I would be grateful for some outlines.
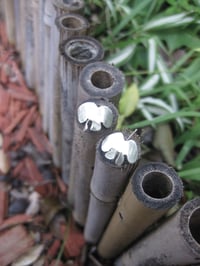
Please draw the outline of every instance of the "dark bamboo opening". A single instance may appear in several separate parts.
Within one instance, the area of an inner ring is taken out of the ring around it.
[[[199,245],[200,243],[200,229],[199,231],[200,223],[200,208],[199,208],[193,212],[189,220],[189,229],[192,236]]]
[[[94,86],[99,88],[101,89],[105,89],[111,87],[113,83],[113,77],[110,75],[111,74],[105,71],[97,71],[95,72],[94,72],[91,78],[91,81]]]
[[[83,24],[83,23],[79,18],[73,17],[66,17],[64,18],[63,18],[61,22],[63,26],[69,29],[78,29],[82,28]]]
[[[68,56],[75,60],[90,60],[96,57],[97,51],[96,47],[90,43],[88,42],[81,41],[77,41],[75,42],[70,44],[69,48],[67,49],[66,50],[66,54],[68,54]]]
[[[153,198],[160,199],[167,197],[172,191],[172,184],[171,180],[168,176],[163,173],[157,173],[153,172],[155,173],[148,173],[144,178],[142,185],[144,192],[149,196]]]

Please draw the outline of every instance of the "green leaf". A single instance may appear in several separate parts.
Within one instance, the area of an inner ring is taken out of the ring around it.
[[[130,116],[135,110],[138,103],[139,97],[138,87],[137,87],[135,83],[134,83],[128,87],[123,94],[120,100],[119,105],[119,112],[121,116],[125,117],[125,118]]]

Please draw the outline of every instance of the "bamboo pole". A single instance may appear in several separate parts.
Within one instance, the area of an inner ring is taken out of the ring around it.
[[[34,40],[35,46],[34,44],[35,50],[34,56],[35,82],[35,88],[37,93],[39,97],[40,104],[40,108],[41,110],[42,102],[42,91],[43,87],[44,71],[43,67],[41,67],[43,64],[44,44],[43,40],[44,28],[43,15],[44,17],[44,1],[42,0],[32,0],[33,2],[33,28]]]
[[[125,83],[125,79],[123,74],[116,68],[106,63],[102,62],[94,62],[96,63],[91,63],[84,67],[80,73],[78,89],[77,102],[77,106],[82,102],[94,97],[106,99],[113,102],[117,104],[121,93]],[[75,141],[73,141],[72,156],[70,168],[70,180],[75,175],[74,172],[77,167],[77,163],[76,155],[74,151]],[[74,203],[74,190],[69,188],[74,186],[69,186],[68,201],[72,207]],[[69,58],[73,62],[74,60],[73,53]],[[72,41],[71,48],[75,47]],[[89,52],[95,50],[93,49],[89,49]],[[78,46],[78,49],[81,45],[81,42]],[[72,53],[74,49],[71,49],[71,53]]]
[[[119,99],[125,82],[124,76],[121,71],[120,71],[115,67],[107,63],[103,62],[96,62],[94,63],[88,64],[82,71],[80,75],[78,95],[78,99],[77,102],[79,103],[85,100],[89,97],[100,97],[107,98],[112,102],[116,104],[118,104]]]
[[[17,51],[20,51],[20,39],[21,35],[20,22],[20,5],[18,0],[14,0],[14,12],[15,26],[15,30],[16,44],[15,42],[16,46]]]
[[[102,59],[104,54],[103,49],[99,42],[94,39],[95,38],[84,36],[76,36],[65,41],[61,44],[60,49],[64,60],[61,61],[61,77],[62,81],[61,88],[61,110],[62,132],[62,169],[63,179],[67,184],[69,180],[70,161],[71,157],[73,136],[74,122],[75,113],[77,102],[77,93],[79,77],[80,72],[83,67],[88,64],[92,62],[97,61]]]
[[[180,210],[155,230],[142,239],[134,245],[120,257],[116,260],[115,265],[117,266],[121,266],[158,265],[164,265],[168,266],[177,265],[200,265],[200,236],[199,232],[200,222],[200,198],[196,198],[192,200],[185,203]]]
[[[183,193],[183,188],[181,180],[173,169],[162,163],[148,163],[136,169],[126,190],[119,202],[118,206],[109,223],[97,248],[99,255],[106,259],[113,258],[119,255],[151,225],[161,217],[173,206],[179,201]]]
[[[21,57],[22,67],[24,71],[25,65],[26,56],[25,53],[25,20],[26,16],[25,5],[25,1],[27,0],[21,0],[17,3],[19,6],[19,20],[18,24],[20,41],[19,46],[19,50]]]
[[[6,25],[6,30],[8,38],[8,40],[11,45],[15,45],[16,40],[15,29],[15,23],[14,8],[14,4],[13,0],[5,0],[3,1],[4,9],[4,13]]]
[[[110,133],[115,128],[117,121],[118,114],[116,109],[113,104],[106,100],[96,99],[92,100],[92,99],[81,104],[78,108],[76,122],[75,121],[74,138],[71,165],[70,179],[69,190],[69,198],[71,197],[72,201],[74,201],[74,218],[76,222],[83,226],[85,223],[89,203],[90,189],[90,183],[94,167],[95,152],[96,144],[100,138],[106,134]]]
[[[42,111],[43,117],[43,128],[45,132],[48,132],[49,126],[49,116],[50,104],[49,106],[50,100],[50,94],[52,83],[52,77],[53,73],[52,68],[53,61],[51,52],[53,51],[51,50],[52,44],[52,40],[51,36],[52,32],[52,28],[55,20],[56,14],[55,8],[54,8],[53,4],[53,0],[50,0],[45,2],[44,15],[44,59],[44,86],[42,90],[43,92],[43,103],[42,107],[43,107]]]
[[[33,13],[34,15],[33,6],[33,0],[29,0],[24,2],[25,6],[25,26],[24,24],[25,30],[25,59],[24,63],[25,77],[28,87],[33,89],[36,85],[35,80],[35,66],[34,62],[35,58],[35,47],[34,30]]]
[[[87,218],[84,234],[86,241],[91,244],[97,244],[117,205],[118,200],[122,193],[123,193],[131,174],[136,166],[140,156],[140,146],[139,139],[136,133],[120,132],[115,132],[104,138],[98,143],[96,151],[95,165],[90,187],[91,189],[89,208]]]
[[[49,136],[53,149],[53,159],[56,166],[60,167],[61,165],[61,117],[60,119],[61,114],[60,101],[61,101],[60,96],[60,88],[61,80],[64,80],[66,73],[63,72],[66,70],[59,71],[62,60],[66,60],[64,58],[62,59],[59,53],[59,44],[66,40],[70,37],[75,36],[86,34],[89,27],[89,24],[85,18],[80,15],[76,14],[64,14],[56,18],[56,23],[57,27],[54,28],[55,31],[53,35],[54,37],[52,42],[53,48],[52,54],[54,54],[53,67],[54,71],[53,72],[54,76],[53,77],[53,83],[51,95],[50,100],[50,105],[52,108],[50,109],[49,132]],[[62,72],[62,76],[60,75]]]
[[[44,94],[45,92],[44,99],[43,125],[45,131],[51,134],[53,125],[52,124],[52,118],[54,110],[53,110],[56,105],[52,105],[54,98],[54,93],[55,77],[54,72],[56,61],[58,57],[58,51],[59,33],[57,28],[55,25],[55,19],[66,11],[66,13],[75,11],[80,12],[84,5],[83,1],[76,1],[54,0],[50,0],[45,2],[45,33],[46,31],[45,38],[45,48],[46,52],[45,61],[45,67]],[[54,161],[59,164],[58,160],[55,160],[55,156]]]

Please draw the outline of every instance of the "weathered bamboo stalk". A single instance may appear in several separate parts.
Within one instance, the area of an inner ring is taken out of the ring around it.
[[[84,36],[77,36],[64,41],[60,47],[63,56],[65,60],[61,60],[61,76],[62,80],[61,89],[61,109],[62,131],[62,168],[63,180],[68,184],[72,145],[73,137],[74,121],[76,109],[77,101],[77,93],[79,77],[80,72],[83,67],[89,63],[100,60],[102,59],[104,54],[103,49],[99,42],[94,39],[95,38]]]
[[[200,198],[196,198],[192,200],[187,202],[186,202],[180,210],[155,230],[142,239],[134,245],[120,257],[116,260],[115,265],[118,266],[140,266],[138,265],[148,266],[152,265],[155,266],[164,265],[169,266],[188,265],[200,265],[200,235],[199,231],[200,223]]]
[[[21,40],[20,39],[21,35],[20,22],[20,5],[18,0],[14,0],[14,11],[15,27],[15,31],[16,43],[15,41],[17,51],[20,51],[20,44]]]
[[[140,157],[140,146],[139,139],[136,133],[124,132],[115,132],[104,138],[97,144],[95,165],[90,187],[91,189],[89,208],[84,234],[86,241],[91,244],[97,244],[116,207],[118,200],[123,192],[134,169],[135,168]]]
[[[78,13],[83,7],[84,3],[81,1],[74,1],[54,0],[50,0],[45,2],[45,48],[46,52],[45,61],[45,67],[44,94],[45,92],[44,99],[43,126],[46,132],[51,132],[52,125],[49,124],[51,123],[52,111],[50,114],[49,110],[52,110],[52,105],[54,109],[54,105],[52,104],[54,97],[54,89],[55,81],[54,83],[55,77],[54,73],[55,67],[55,63],[58,57],[58,47],[60,39],[59,38],[59,33],[58,29],[55,25],[55,19],[59,16],[64,13],[73,12],[75,9]]]
[[[162,216],[173,206],[179,201],[183,193],[183,188],[181,180],[173,169],[162,163],[148,163],[136,169],[126,190],[119,202],[118,206],[114,213],[108,226],[97,248],[98,252],[102,257],[107,259],[116,257],[134,241],[151,225]]]
[[[125,80],[123,74],[118,69],[111,65],[107,63],[103,62],[97,62],[89,64],[82,70],[80,76],[78,95],[78,98],[77,103],[79,103],[89,98],[90,97],[102,97],[107,98],[112,102],[116,104],[118,104],[119,99],[121,93],[124,86],[124,82]]]
[[[34,45],[34,56],[35,84],[35,88],[37,93],[39,97],[40,104],[40,108],[41,108],[42,102],[42,92],[43,86],[44,72],[44,68],[40,66],[44,65],[43,64],[44,44],[43,40],[44,26],[43,18],[44,12],[44,1],[42,0],[32,0],[33,8],[33,25]]]
[[[53,63],[52,56],[52,28],[55,22],[56,13],[55,9],[53,5],[53,0],[50,0],[45,2],[44,15],[44,25],[45,23],[44,30],[44,59],[43,57],[44,63],[44,86],[42,90],[43,92],[42,98],[43,96],[43,102],[42,107],[43,107],[42,111],[43,117],[43,129],[47,132],[48,132],[49,126],[49,119],[50,113],[49,115],[50,105],[50,94],[52,83],[52,78],[53,72],[52,67]]]
[[[61,12],[62,14],[64,10],[65,13],[79,13],[83,10],[84,6],[84,1],[80,0],[54,0],[55,5]]]
[[[73,151],[71,165],[72,165],[70,174],[69,195],[74,203],[74,217],[76,222],[83,226],[85,223],[86,218],[88,209],[90,192],[90,183],[94,167],[95,153],[96,144],[100,138],[106,134],[110,133],[115,128],[117,121],[118,114],[116,109],[113,104],[106,100],[96,99],[92,100],[92,99],[81,104],[78,108],[76,121],[75,126],[74,134]]]
[[[125,83],[125,79],[123,74],[116,68],[108,64],[101,62],[97,62],[86,65],[83,69],[80,74],[77,99],[77,107],[82,101],[87,100],[93,97],[103,98],[113,102],[117,103]],[[73,141],[72,155],[71,159],[70,172],[70,180],[75,176],[75,172],[77,167],[77,155],[75,151],[75,141]],[[68,201],[72,207],[74,203],[74,192],[73,187],[71,184],[69,188]],[[82,44],[80,42],[79,46]],[[73,52],[73,49],[70,50]],[[94,49],[90,49],[91,51]],[[98,76],[99,73],[99,78]]]
[[[14,4],[13,0],[3,0],[4,8],[4,13],[6,25],[6,30],[8,38],[8,40],[11,45],[15,45],[16,41],[15,26],[14,6]]]
[[[64,73],[64,69],[60,69],[60,65],[63,59],[65,58],[61,58],[59,51],[59,44],[66,40],[70,37],[75,36],[82,35],[86,34],[89,27],[87,20],[80,15],[76,14],[64,14],[56,18],[56,23],[57,27],[54,27],[54,31],[53,35],[52,46],[53,51],[52,52],[54,56],[53,65],[53,83],[51,95],[50,100],[50,105],[52,108],[50,109],[49,134],[50,141],[52,145],[53,149],[53,159],[56,166],[60,166],[61,162],[61,120],[60,115],[61,117],[60,98],[60,85],[62,80],[65,80],[66,73]],[[63,70],[60,74],[59,70]]]
[[[35,80],[35,66],[34,62],[35,58],[35,45],[34,32],[33,13],[34,15],[33,6],[33,0],[28,0],[30,1],[25,1],[25,48],[25,59],[24,63],[25,77],[28,87],[33,89],[36,85]]]

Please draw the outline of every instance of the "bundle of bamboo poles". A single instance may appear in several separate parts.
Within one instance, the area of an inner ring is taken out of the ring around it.
[[[0,0],[1,14],[5,19],[8,38],[11,45],[15,45],[21,56],[23,70],[28,86],[38,94],[40,102],[40,110],[43,116],[43,127],[48,135],[53,148],[53,159],[56,166],[61,168],[63,181],[69,186],[68,201],[72,208],[75,221],[84,228],[84,234],[87,245],[86,250],[85,265],[106,265],[112,261],[116,266],[175,265],[199,265],[200,257],[200,237],[198,227],[200,223],[200,200],[196,199],[187,203],[176,213],[163,223],[161,218],[174,206],[178,203],[183,193],[182,183],[176,172],[166,164],[155,162],[144,162],[140,160],[141,154],[140,149],[141,137],[137,131],[115,131],[118,115],[116,107],[125,83],[125,79],[122,73],[115,67],[103,61],[104,53],[103,48],[99,42],[88,35],[90,26],[87,20],[82,15],[84,4],[82,0]]]

